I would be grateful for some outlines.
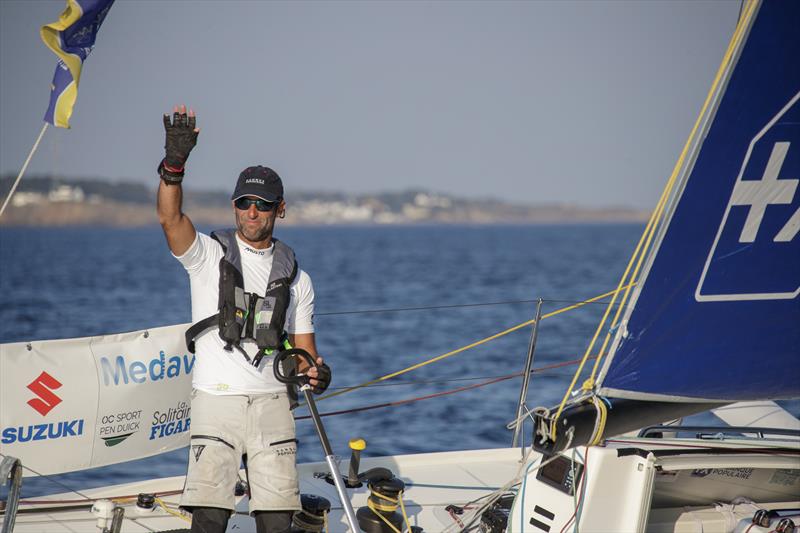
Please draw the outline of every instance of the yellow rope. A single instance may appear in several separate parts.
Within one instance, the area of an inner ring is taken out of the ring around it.
[[[392,512],[396,510],[399,504],[405,523],[407,529],[407,533],[411,533],[412,531],[402,497],[403,492],[401,490],[396,499],[385,495],[371,488],[370,489],[371,495],[375,495],[387,501],[392,502],[390,505],[386,505],[375,503],[370,497],[367,501],[367,506],[396,533],[403,533],[398,529],[378,511]]]
[[[363,383],[334,392],[320,397],[317,401],[327,399],[384,381],[388,380],[401,375],[468,350],[496,339],[533,324],[536,319],[532,319],[521,323],[495,334],[454,350],[400,370]],[[546,314],[541,317],[543,319],[550,318],[563,313],[573,310],[615,294],[629,286],[626,286],[594,297],[589,299],[557,310]]]
[[[626,282],[628,287],[632,286],[631,280],[635,280],[644,258],[655,234],[655,230],[664,212],[664,208],[699,129],[703,118],[716,92],[723,74],[729,64],[736,44],[740,40],[746,23],[753,14],[757,0],[749,0],[744,15],[739,22],[716,74],[700,112],[689,135],[645,230],[625,270],[617,288],[583,357],[551,423],[550,432],[551,439],[555,440],[558,420],[583,368],[616,300],[616,296]],[[591,390],[594,386],[595,376],[613,329],[616,325],[629,292],[626,290],[617,312],[593,367],[591,375],[582,386],[582,390]],[[628,278],[633,262],[637,261],[633,274]]]
[[[635,258],[641,252],[643,244],[647,241],[645,237],[651,228],[655,225],[656,217],[658,210],[655,210],[649,220],[646,229],[639,241],[618,285],[617,289],[613,293],[613,297],[607,306],[602,318],[582,358],[570,384],[567,388],[551,424],[550,433],[551,440],[555,440],[556,436],[556,423],[566,404],[570,394],[574,387],[590,355],[596,341],[607,319],[620,291],[627,289],[629,285],[623,286],[626,279],[627,279]],[[590,387],[590,383],[585,383],[584,387]]]
[[[741,21],[736,29],[717,72],[711,88],[702,107],[698,117],[668,181],[665,192],[673,188],[679,172],[685,161],[691,139],[695,136],[701,119],[710,104],[715,89],[718,85],[725,68],[733,52],[734,45],[741,36],[744,26]],[[627,289],[624,294],[607,334],[594,365],[589,380],[593,383],[601,360],[605,354],[605,350],[611,338],[611,334],[618,322],[629,295],[630,289]],[[642,253],[631,279],[637,279],[639,271],[643,263],[644,255]],[[742,21],[751,16],[757,2],[752,1],[747,7],[745,16]],[[662,198],[655,209],[663,212],[666,203],[666,195],[662,194]],[[655,227],[650,232],[654,233]]]
[[[171,515],[181,519],[187,522],[191,523],[191,519],[180,512],[172,509],[167,506],[166,502],[159,498],[155,498],[155,502],[166,512]]]
[[[412,533],[412,531],[402,497],[402,491],[399,495],[399,502],[401,510],[401,513],[404,519],[405,525],[406,523],[407,531],[408,533]]]
[[[591,390],[594,386],[595,378],[600,362],[604,357],[606,348],[618,323],[625,305],[626,305],[630,292],[630,285],[625,290],[609,327],[602,345],[598,353],[589,378],[583,385],[583,390]],[[645,231],[642,236],[644,240],[644,245],[641,251],[637,248],[632,256],[632,260],[638,256],[635,268],[629,279],[632,280],[637,279],[641,267],[646,256],[646,252],[649,248],[658,222],[654,222],[646,227]],[[653,221],[661,218],[666,201],[667,195],[662,194],[651,219]],[[673,186],[670,186],[664,190],[665,194]],[[598,333],[602,328],[602,321],[598,328]],[[624,281],[627,270],[623,276],[622,281]]]
[[[386,518],[379,512],[375,508],[376,504],[373,504],[369,499],[367,502],[368,507],[372,510],[375,515],[377,516],[385,523],[396,533],[403,533],[398,529]]]
[[[607,408],[603,399],[595,396],[592,399],[595,406],[598,416],[592,436],[588,445],[592,446],[599,444],[602,439],[607,419]]]

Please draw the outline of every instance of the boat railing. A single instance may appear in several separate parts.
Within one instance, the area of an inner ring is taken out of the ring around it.
[[[681,425],[652,425],[644,428],[640,430],[638,437],[643,438],[662,438],[665,433],[669,433],[674,434],[691,432],[695,433],[695,437],[699,439],[710,439],[723,440],[727,437],[740,437],[743,435],[753,435],[759,439],[765,439],[769,436],[787,436],[800,439],[800,429],[779,428],[740,426],[729,426]]]
[[[523,413],[527,410],[525,405],[531,373],[537,340],[539,324],[541,320],[541,314],[543,299],[538,298],[535,319],[532,325],[531,334],[525,364],[523,371],[523,378],[516,414],[516,423],[512,440],[512,448],[517,446],[518,440],[520,443],[520,447],[524,454],[524,436],[523,429],[525,417]]]
[[[0,465],[0,479],[2,479],[4,485],[8,484],[8,494],[2,510],[3,512],[2,533],[10,533],[14,530],[14,526],[20,497],[22,478],[22,465],[20,460],[14,457],[8,456],[4,456]]]

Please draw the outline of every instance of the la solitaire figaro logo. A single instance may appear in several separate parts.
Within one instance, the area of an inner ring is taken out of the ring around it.
[[[149,439],[150,440],[158,439],[185,432],[190,429],[191,420],[190,415],[191,411],[191,407],[189,403],[184,401],[179,401],[174,406],[170,406],[166,409],[160,409],[155,411],[152,416]]]

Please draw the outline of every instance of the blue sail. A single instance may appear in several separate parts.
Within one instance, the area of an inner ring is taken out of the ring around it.
[[[634,303],[623,321],[600,377],[599,394],[632,399],[733,401],[800,397],[800,150],[800,1],[766,0],[750,15],[743,44],[737,47],[694,149],[687,162],[665,225],[639,283]]]

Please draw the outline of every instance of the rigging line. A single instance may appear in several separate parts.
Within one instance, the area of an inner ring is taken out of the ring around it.
[[[701,125],[708,109],[717,91],[724,73],[729,65],[736,45],[740,40],[747,20],[751,18],[754,7],[757,2],[753,1],[747,5],[747,11],[744,18],[740,20],[733,35],[704,102],[665,187],[658,204],[645,230],[645,234],[651,229],[651,223],[656,222],[656,216],[661,217],[666,200],[674,185],[685,162],[691,146],[695,143]],[[576,371],[574,379],[567,390],[555,416],[551,424],[551,439],[555,440],[556,434],[556,424],[583,367],[582,363]],[[644,234],[629,262],[625,273],[620,281],[620,285],[623,283],[645,236]],[[590,349],[594,345],[610,310],[609,306],[590,344]],[[612,303],[619,292],[619,286],[612,301]],[[595,363],[595,369],[599,364],[599,359]],[[591,353],[588,348],[586,354]]]
[[[528,476],[554,461],[559,459],[560,454],[556,454],[533,467],[534,462],[528,463],[528,459],[533,451],[533,447],[530,447],[525,455],[520,462],[520,465],[514,477],[507,483],[492,493],[492,497],[476,510],[472,515],[468,522],[466,527],[459,530],[462,533],[474,528],[473,524],[481,518],[486,509],[496,501],[514,485],[520,484],[519,496],[520,500],[520,505],[524,505],[525,501],[525,489]],[[574,434],[574,429],[570,428],[567,433],[568,439],[565,450],[570,448]],[[524,520],[524,513],[520,513],[520,517]],[[525,531],[524,527],[520,530]],[[543,460],[546,456],[541,457]]]
[[[398,406],[406,404],[448,395],[469,390],[504,381],[518,376],[520,374],[513,374],[474,384],[461,387],[447,391],[444,391],[423,396],[396,401],[349,409],[324,413],[320,413],[320,417],[354,413],[381,408]],[[295,417],[295,420],[311,419],[310,415]]]
[[[20,504],[31,505],[56,504],[73,504],[84,503],[86,500],[64,499],[57,500],[53,499],[45,499],[41,500],[31,499],[20,500]],[[139,494],[128,494],[130,495],[113,496],[109,496],[102,498],[90,498],[88,503],[96,502],[101,499],[116,500],[136,500]],[[183,490],[174,490],[150,493],[157,497],[172,496],[182,494]]]
[[[684,164],[690,146],[700,126],[701,120],[710,105],[722,77],[731,59],[736,44],[741,37],[744,29],[744,23],[742,16],[743,1],[740,10],[737,26],[729,43],[728,47],[698,116],[665,188],[665,189],[672,189]],[[623,295],[621,303],[612,322],[594,365],[589,379],[593,382],[607,346],[614,328],[618,322],[621,312],[629,296],[629,288]],[[748,3],[745,15],[746,20],[750,19],[757,2],[753,1]],[[641,267],[643,263],[644,253],[640,258],[631,279],[637,279]]]
[[[528,300],[515,300],[491,302],[459,304],[453,304],[433,306],[402,307],[400,308],[387,308],[356,310],[336,311],[315,313],[315,316],[329,316],[382,313],[433,310],[442,309],[465,308],[488,306],[508,305],[528,303],[537,303],[539,299],[530,299]],[[549,299],[543,298],[542,301],[548,303],[592,304],[599,305],[606,305],[606,302],[592,300],[581,300]]]
[[[654,224],[645,229],[646,241],[643,248],[639,254],[634,269],[629,279],[637,279],[644,259],[647,254],[660,219],[661,219],[668,194],[674,185],[674,183],[666,187],[663,195],[656,208],[657,218]],[[602,359],[609,341],[622,313],[622,311],[630,293],[630,288],[625,290],[618,306],[615,314],[607,330],[602,346],[598,352],[598,356],[593,366],[590,376],[587,381],[593,385],[594,383],[597,370]],[[631,261],[637,256],[635,251]]]
[[[617,296],[626,280],[636,257],[641,253],[643,244],[647,241],[647,237],[656,223],[660,214],[667,195],[668,188],[665,188],[657,205],[652,214],[642,235],[639,240],[620,280],[617,288],[599,323],[591,340],[585,351],[581,362],[576,370],[570,383],[566,390],[561,402],[553,419],[550,431],[551,439],[555,440],[556,436],[556,423],[560,416],[564,408],[591,353],[595,343],[606,322]]]
[[[626,304],[630,295],[630,287],[624,291],[621,299],[614,316],[607,331],[602,345],[599,350],[588,381],[593,384],[601,361],[606,354],[606,349],[618,324]],[[638,280],[640,271],[646,255],[644,250],[640,255],[630,279],[634,279]],[[651,241],[655,233],[655,224],[649,237],[644,249],[649,249]]]
[[[70,492],[74,493],[80,496],[86,500],[93,501],[90,497],[84,494],[77,490],[73,489],[67,485],[57,480],[52,478],[52,476],[42,474],[24,464],[20,463],[24,469],[25,469],[56,484],[66,489]],[[0,456],[5,457],[9,457],[1,452]]]
[[[320,397],[319,400],[323,400],[390,379],[452,356],[501,337],[531,325],[535,322],[535,318],[521,323],[495,334],[459,348],[397,371],[363,383],[329,394]],[[559,309],[546,314],[542,315],[541,319],[550,318],[582,306],[595,301],[601,300],[626,288],[628,286],[612,290],[580,303],[573,304]]]
[[[521,376],[524,372],[517,372],[515,373],[493,377],[493,378],[483,382],[423,396],[406,399],[393,402],[387,402],[338,411],[334,411],[320,414],[320,416],[331,416],[354,413],[381,408],[397,406],[424,400],[432,399],[489,385]],[[579,359],[562,362],[531,369],[531,373],[538,373],[557,368],[578,364]],[[300,417],[295,417],[295,420],[309,419],[311,416],[305,415]]]
[[[444,384],[454,382],[472,381],[498,378],[512,375],[521,376],[523,372],[518,372],[513,374],[491,375],[475,376],[458,378],[423,380],[399,380],[392,383],[380,383],[367,386],[363,388],[402,386],[422,384]],[[580,363],[580,358],[574,359],[546,365],[532,369],[530,373],[538,373],[573,365]],[[330,388],[329,390],[343,390],[351,386],[341,386],[343,387]]]
[[[49,123],[45,122],[36,140],[23,165],[2,206],[0,209],[0,217],[1,217],[13,195],[26,170],[44,135],[48,127]]]
[[[464,518],[467,522],[466,526],[460,520],[451,524],[443,529],[441,533],[449,533],[456,525],[460,526],[459,533],[463,533],[475,529],[474,523],[481,518],[485,510],[506,493],[514,486],[519,484],[527,464],[527,461],[533,450],[532,446],[520,461],[516,472],[511,480],[491,493],[472,501],[475,502],[485,499],[483,503],[474,510],[471,510],[471,517],[467,520],[466,515]],[[473,502],[468,502],[465,506],[469,504]]]

